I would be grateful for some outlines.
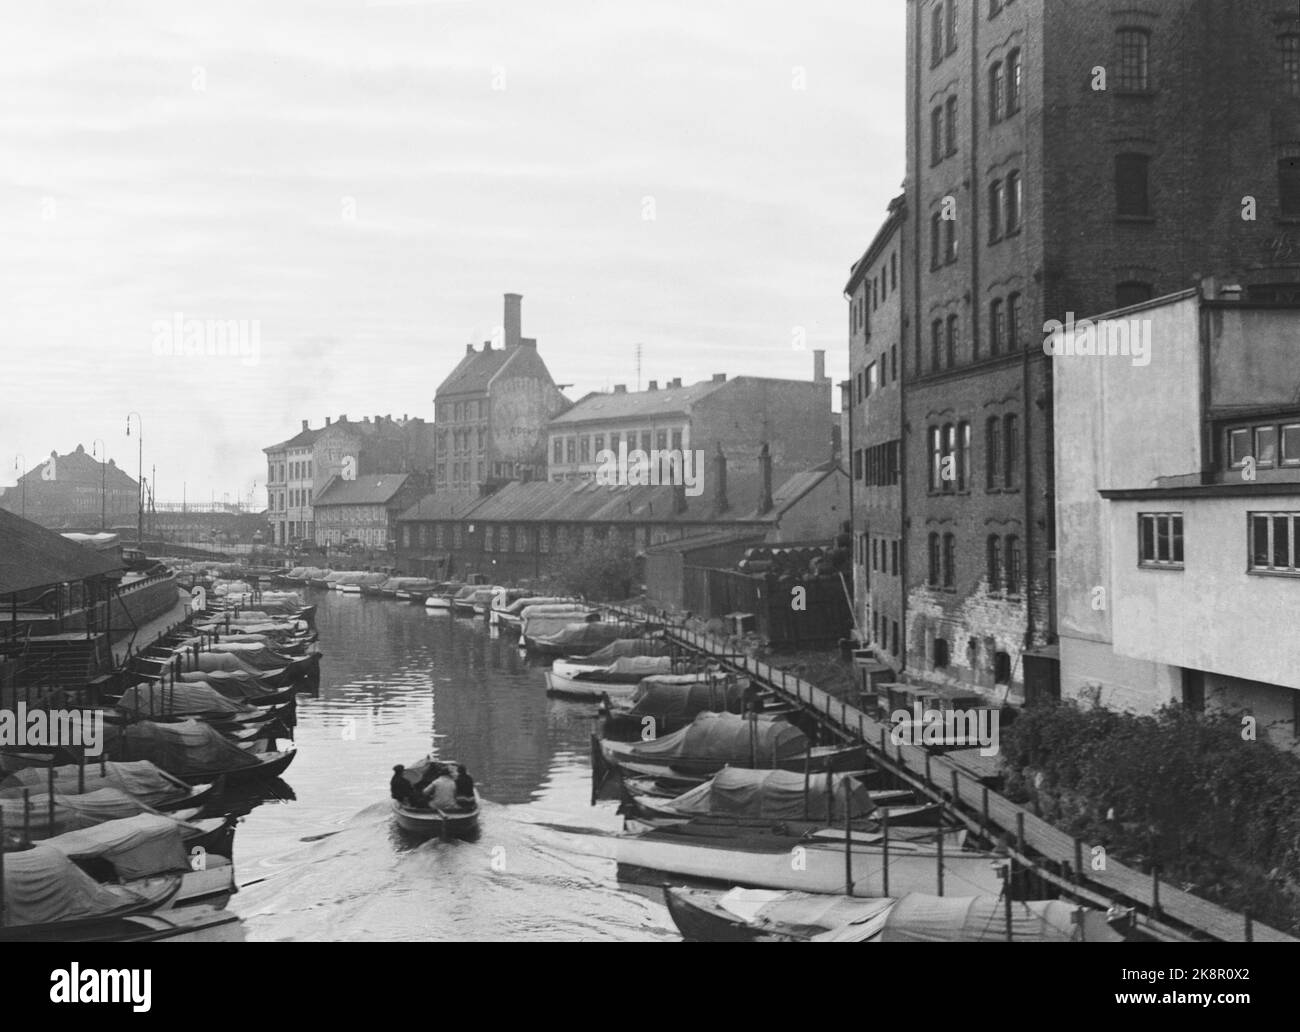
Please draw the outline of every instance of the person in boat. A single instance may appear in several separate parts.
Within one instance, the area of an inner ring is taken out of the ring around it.
[[[468,773],[464,765],[460,763],[457,767],[458,772],[455,781],[455,792],[456,800],[461,809],[466,810],[473,809],[475,802],[474,780]]]
[[[414,788],[405,776],[405,767],[400,764],[393,766],[394,773],[390,783],[390,793],[393,799],[402,804],[410,802]]]
[[[441,772],[423,792],[427,803],[431,808],[439,810],[453,810],[457,808],[456,791],[456,783],[444,765]]]

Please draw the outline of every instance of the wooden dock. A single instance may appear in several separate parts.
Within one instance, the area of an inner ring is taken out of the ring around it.
[[[1300,941],[1266,925],[1202,899],[1159,880],[1158,872],[1146,875],[1108,857],[1094,870],[1092,844],[1076,839],[987,787],[979,778],[989,773],[988,758],[965,755],[949,758],[920,746],[893,743],[889,733],[892,727],[807,682],[749,656],[738,655],[716,639],[683,628],[669,627],[665,634],[681,646],[712,657],[785,695],[845,739],[866,743],[874,761],[938,803],[971,830],[1002,841],[1015,861],[1066,895],[1095,906],[1123,905],[1136,908],[1145,929],[1171,940],[1260,941],[1291,942]],[[636,616],[632,610],[617,610],[625,616]]]

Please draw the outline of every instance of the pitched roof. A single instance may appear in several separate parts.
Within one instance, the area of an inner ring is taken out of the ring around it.
[[[406,483],[411,474],[371,474],[357,477],[353,480],[345,480],[336,475],[331,477],[313,503],[314,507],[357,504],[386,504]]]
[[[102,463],[87,452],[80,443],[74,451],[61,455],[53,453],[56,464],[56,474],[59,480],[74,480],[93,481],[98,487],[102,473],[105,487],[125,487],[136,488],[138,482],[110,459],[106,470],[101,471]],[[25,479],[30,486],[43,479],[41,473],[49,459],[42,459],[36,466],[22,474],[18,479],[19,484]]]
[[[99,553],[68,540],[59,534],[4,510],[0,510],[0,596],[58,583],[78,581],[119,571],[124,568],[120,556]]]
[[[468,515],[478,505],[487,499],[476,491],[452,490],[426,494],[417,502],[398,516],[398,521],[424,521],[435,520],[442,521],[457,520]]]
[[[490,381],[513,356],[517,348],[497,348],[488,350],[478,350],[465,354],[457,365],[438,387],[434,397],[464,393],[480,393],[486,391]]]
[[[715,391],[726,386],[726,382],[701,381],[695,384],[679,387],[662,387],[654,391],[620,392],[613,393],[593,392],[580,399],[569,410],[553,419],[547,426],[565,425],[593,421],[607,421],[685,413],[691,405]]]
[[[290,448],[303,447],[312,444],[325,428],[303,430],[293,437],[263,449],[264,453]]]

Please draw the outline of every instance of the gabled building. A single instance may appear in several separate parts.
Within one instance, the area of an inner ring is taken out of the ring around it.
[[[539,478],[545,467],[543,427],[568,405],[539,354],[536,339],[521,337],[521,294],[505,294],[503,337],[497,347],[489,339],[479,351],[470,343],[463,358],[439,386],[435,398],[433,481],[436,491],[474,489],[490,481]]]
[[[395,522],[398,515],[412,505],[427,489],[427,477],[419,474],[366,474],[353,479],[331,476],[314,500],[316,544],[336,547],[354,543],[368,549],[387,549],[395,540]]]
[[[95,460],[79,443],[74,451],[61,455],[54,451],[35,468],[23,472],[14,486],[0,493],[0,507],[50,528],[100,529],[126,523],[136,524],[139,505],[139,484],[109,459],[106,463]]]

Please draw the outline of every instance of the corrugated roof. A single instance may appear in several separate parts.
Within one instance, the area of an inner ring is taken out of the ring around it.
[[[61,535],[4,510],[0,510],[0,596],[59,583],[80,581],[88,578],[115,573],[124,569],[120,556],[98,553],[66,539]]]
[[[469,514],[478,505],[487,499],[476,491],[443,491],[424,495],[420,500],[397,517],[398,521],[438,521],[457,520]]]
[[[718,389],[726,386],[726,382],[701,381],[695,384],[679,387],[661,387],[657,390],[622,393],[592,393],[585,396],[566,412],[551,421],[550,426],[571,424],[592,421],[606,421],[618,419],[648,418],[686,412],[689,406]]]
[[[388,502],[402,488],[410,474],[371,474],[358,477],[354,480],[346,480],[333,475],[312,504],[316,507],[334,505],[361,504],[380,504]]]

